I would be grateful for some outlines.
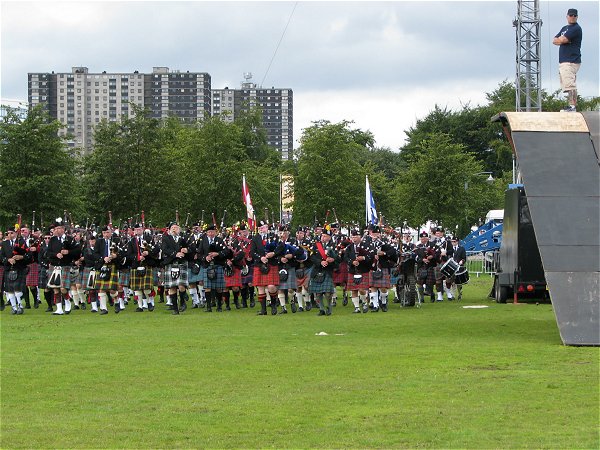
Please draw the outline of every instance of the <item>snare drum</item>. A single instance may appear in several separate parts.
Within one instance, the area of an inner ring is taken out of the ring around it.
[[[456,273],[455,278],[455,283],[458,285],[467,284],[469,281],[469,274],[466,268],[461,268],[461,270]]]
[[[452,258],[450,258],[441,268],[440,270],[443,275],[448,278],[452,277],[456,274],[460,267],[458,263]]]

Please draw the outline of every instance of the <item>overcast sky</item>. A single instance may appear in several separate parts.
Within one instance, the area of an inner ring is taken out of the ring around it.
[[[511,25],[517,13],[517,1],[439,2],[316,2],[206,2],[202,1],[54,2],[1,1],[1,100],[27,100],[27,72],[70,72],[73,66],[87,66],[91,72],[151,72],[154,66],[166,66],[174,70],[210,73],[213,88],[239,87],[245,71],[254,74],[253,81],[265,87],[291,88],[294,92],[294,148],[304,128],[321,119],[332,121],[353,120],[355,127],[373,132],[377,145],[397,150],[404,142],[406,130],[427,114],[436,104],[454,109],[464,104],[478,105],[503,80],[513,81],[515,74],[515,28]],[[566,21],[566,10],[571,7],[579,9],[579,22],[583,29],[582,66],[578,76],[579,94],[586,97],[599,95],[599,5],[597,1],[540,1],[542,28],[542,87],[550,92],[559,88],[557,48],[550,41]]]

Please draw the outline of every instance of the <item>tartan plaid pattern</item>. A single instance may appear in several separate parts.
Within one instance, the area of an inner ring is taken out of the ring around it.
[[[116,291],[118,288],[118,271],[114,265],[110,265],[111,271],[110,276],[108,280],[100,280],[100,271],[98,270],[97,272],[95,289],[101,291]]]
[[[347,264],[343,263],[340,263],[338,269],[333,271],[333,280],[334,284],[338,285],[339,284],[346,284],[348,275],[348,268]]]
[[[61,266],[61,289],[65,289],[68,290],[71,288],[72,282],[71,271],[71,266]]]
[[[175,288],[181,285],[188,287],[188,274],[187,263],[180,264],[178,263],[163,266],[162,271],[163,276],[162,277],[165,288]],[[176,280],[172,278],[171,271],[174,268],[180,268],[179,276]]]
[[[280,290],[291,289],[297,289],[297,283],[295,273],[295,268],[288,268],[288,278],[287,280],[283,282],[279,281],[279,288]]]
[[[119,269],[118,281],[118,285],[120,286],[124,286],[129,287],[131,274],[129,269],[121,269],[120,271]]]
[[[4,291],[3,290],[3,280],[4,270],[4,266],[0,266],[0,292]]]
[[[296,286],[298,287],[303,286],[307,288],[308,289],[310,281],[310,276],[312,271],[312,267],[308,267],[307,269],[305,266],[304,270],[305,274],[304,277],[300,278],[296,277]]]
[[[433,267],[429,267],[428,270],[426,279],[420,276],[421,268],[418,269],[417,272],[418,275],[417,280],[420,285],[425,284],[429,286],[435,285],[436,281],[435,272],[435,268]]]
[[[348,272],[347,285],[347,290],[368,290],[371,285],[370,272],[362,273],[362,278],[359,284],[354,284],[354,274]]]
[[[325,276],[323,282],[320,283],[316,282],[315,278],[311,276],[310,281],[309,289],[309,293],[317,294],[322,293],[334,293],[335,289],[332,276],[329,272],[325,271]]]
[[[27,274],[26,281],[26,285],[29,286],[36,286],[38,285],[39,275],[40,266],[38,262],[33,262],[28,266],[29,268],[29,273]]]
[[[13,281],[9,280],[6,274],[10,271],[5,271],[5,275],[6,279],[4,281],[5,284],[4,287],[5,292],[25,292],[27,288],[26,287],[26,278],[27,276],[26,267],[17,270],[17,279]]]
[[[254,266],[251,264],[249,264],[248,267],[248,273],[246,276],[242,276],[242,285],[253,284]]]
[[[153,272],[153,282],[154,286],[163,286],[164,284],[163,274],[164,268],[154,267],[152,268]]]
[[[231,276],[226,276],[224,277],[225,281],[225,286],[226,288],[233,287],[241,287],[243,286],[242,281],[241,269],[235,266],[233,268],[233,272]]]
[[[207,267],[202,270],[204,287],[205,289],[224,290],[226,286],[225,282],[224,271],[223,267],[215,264],[216,274],[216,278],[213,280],[208,279],[207,272]]]
[[[82,286],[84,290],[89,290],[87,287],[87,283],[90,273],[94,268],[92,267],[84,267],[81,271],[81,286]],[[96,278],[98,275],[98,271],[96,271]]]
[[[253,281],[253,286],[266,286],[270,285],[279,286],[279,280],[278,267],[269,265],[269,271],[267,274],[263,274],[260,270],[259,266],[254,266]]]
[[[200,270],[198,274],[196,274],[192,273],[191,269],[194,264],[194,262],[190,262],[189,264],[188,271],[188,283],[190,284],[194,283],[196,284],[203,281],[202,267],[201,265]]]
[[[379,279],[375,279],[372,275],[372,270],[370,273],[371,286],[369,287],[380,288],[389,289],[391,286],[391,277],[389,268],[382,268],[383,277]]]
[[[45,267],[40,265],[39,269],[38,282],[37,286],[42,289],[46,289],[47,287],[49,275],[49,269]],[[1,275],[0,277],[0,283],[1,281]]]
[[[146,267],[146,273],[142,276],[137,269],[132,269],[130,272],[130,283],[129,288],[135,291],[146,290],[152,290],[153,286],[153,272],[151,267]]]

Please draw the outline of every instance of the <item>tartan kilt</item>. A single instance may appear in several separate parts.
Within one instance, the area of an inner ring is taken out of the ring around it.
[[[254,266],[252,265],[248,265],[248,274],[244,276],[242,276],[242,285],[253,284],[253,278],[254,280],[253,274],[254,276],[254,269],[253,271]]]
[[[297,287],[302,286],[308,289],[310,282],[310,276],[312,272],[312,266],[310,267],[305,267],[304,269],[305,273],[304,277],[300,278],[296,277],[296,283]]]
[[[5,270],[5,284],[4,288],[5,292],[25,292],[27,288],[26,285],[26,280],[27,276],[26,267],[17,270],[17,278],[13,281],[9,280],[6,274],[10,271]]]
[[[95,267],[84,267],[80,272],[80,283],[84,290],[91,290],[87,288],[87,283],[90,273],[94,268]],[[98,271],[96,271],[96,278],[98,274]]]
[[[440,281],[444,278],[445,278],[441,271],[441,267],[443,266],[443,263],[439,263],[441,264],[436,265],[434,269],[434,274],[436,282]]]
[[[29,273],[27,274],[26,281],[26,285],[29,286],[37,286],[38,284],[40,267],[39,263],[35,262],[29,265]]]
[[[47,287],[49,277],[48,272],[49,274],[49,269],[46,267],[40,265],[39,269],[38,280],[38,285],[37,283],[38,288],[42,289],[46,289]],[[1,276],[0,279],[1,281]]]
[[[338,269],[333,271],[333,281],[335,285],[342,285],[347,283],[348,273],[348,267],[346,263],[342,262],[341,264],[340,262]]]
[[[162,286],[164,285],[164,281],[163,276],[164,268],[160,267],[154,267],[152,268],[153,276],[153,282],[154,286]]]
[[[180,264],[178,263],[166,265],[160,269],[162,269],[163,277],[162,277],[165,288],[176,288],[181,285],[188,287],[188,274],[187,263]],[[178,279],[173,279],[171,275],[171,269],[176,267],[180,269],[180,273]]]
[[[121,286],[129,287],[131,274],[130,273],[130,269],[122,269],[118,271],[118,285]]]
[[[315,281],[315,278],[311,276],[310,281],[309,289],[309,293],[315,294],[324,293],[332,293],[335,291],[335,287],[333,281],[332,275],[329,271],[325,271],[325,276],[323,282],[319,283]]]
[[[295,273],[295,268],[288,268],[288,278],[287,280],[283,282],[279,281],[279,289],[282,290],[288,289],[292,289],[296,290],[297,288],[297,283]]]
[[[276,266],[269,265],[269,271],[267,274],[263,274],[260,270],[258,265],[254,266],[253,281],[253,286],[266,286],[270,285],[279,286],[279,280],[278,267]]]
[[[379,279],[375,279],[372,275],[373,271],[370,272],[370,281],[371,279],[370,287],[377,288],[389,289],[391,286],[391,277],[389,268],[382,268],[383,276]]]
[[[371,284],[370,278],[370,272],[362,273],[362,278],[359,284],[354,283],[354,273],[348,273],[346,289],[354,291],[357,290],[368,290]]]
[[[131,290],[136,291],[148,290],[152,290],[153,286],[153,272],[152,267],[146,267],[145,273],[142,277],[137,269],[132,269],[130,273],[130,282],[129,286]]]
[[[189,263],[188,272],[188,283],[191,284],[196,284],[203,281],[202,268],[202,266],[200,266],[200,271],[196,274],[192,273],[191,269],[194,264],[193,262]]]
[[[0,293],[3,292],[3,280],[4,270],[4,266],[0,266]]]
[[[227,288],[232,287],[239,287],[241,288],[243,286],[242,281],[241,269],[235,266],[233,266],[233,272],[231,276],[224,276],[225,283],[225,287]]]
[[[420,273],[423,268],[419,268],[417,271],[417,280],[419,284],[434,285],[435,285],[436,281],[435,274],[435,268],[430,266],[427,270],[427,276],[426,278],[420,277]]]
[[[217,265],[215,263],[216,274],[216,278],[212,280],[208,279],[207,268],[203,268],[202,272],[203,276],[203,284],[205,289],[224,290],[226,286],[225,281],[224,270],[223,266]]]
[[[63,289],[70,290],[72,284],[71,279],[71,266],[62,266],[60,267],[61,271],[60,275],[61,281],[61,283],[60,288]]]
[[[97,270],[95,288],[95,290],[104,291],[117,291],[118,287],[118,271],[116,267],[112,264],[110,276],[108,280],[100,280],[100,270]]]
[[[81,270],[77,267],[77,268],[73,266],[69,267],[69,275],[71,286],[75,286],[76,284],[80,282],[81,274]],[[71,269],[76,269],[78,270],[74,273],[71,272]]]

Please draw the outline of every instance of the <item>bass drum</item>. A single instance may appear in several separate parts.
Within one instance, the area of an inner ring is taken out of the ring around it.
[[[445,263],[444,263],[440,270],[442,274],[448,278],[450,278],[454,276],[458,271],[460,267],[458,263],[452,258],[451,258]]]
[[[461,285],[466,284],[469,282],[469,274],[466,268],[463,268],[455,274],[455,282],[457,285]]]

